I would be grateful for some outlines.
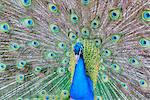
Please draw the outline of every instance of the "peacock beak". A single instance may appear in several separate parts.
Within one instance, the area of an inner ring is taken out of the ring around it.
[[[81,54],[82,54],[82,50],[80,48],[79,54],[75,54],[76,61],[76,65],[79,59]]]
[[[80,55],[75,55],[76,60],[76,64],[78,62]]]

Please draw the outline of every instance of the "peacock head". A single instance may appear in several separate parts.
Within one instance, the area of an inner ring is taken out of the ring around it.
[[[74,51],[75,55],[79,55],[83,53],[83,44],[79,42],[77,43],[76,43],[74,47]]]

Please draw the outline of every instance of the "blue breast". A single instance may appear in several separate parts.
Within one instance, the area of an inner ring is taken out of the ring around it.
[[[70,95],[72,99],[77,100],[94,100],[93,88],[93,84],[91,80],[86,74],[85,66],[83,57],[80,57],[77,64],[75,66],[75,70],[72,83],[70,91]]]

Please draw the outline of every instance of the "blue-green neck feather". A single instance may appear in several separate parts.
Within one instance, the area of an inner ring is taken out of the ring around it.
[[[81,54],[77,63],[75,66],[75,69],[72,83],[70,91],[70,94],[71,98],[72,98],[76,100],[94,100],[93,91],[93,84],[91,80],[86,74],[86,69],[84,61],[83,55]],[[77,45],[75,49],[77,50],[78,49]],[[76,51],[75,52],[76,54]]]

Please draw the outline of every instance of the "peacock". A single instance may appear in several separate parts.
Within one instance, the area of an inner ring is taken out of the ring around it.
[[[150,0],[0,0],[0,100],[150,100]]]

